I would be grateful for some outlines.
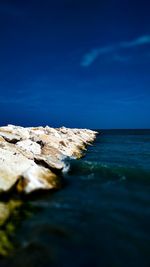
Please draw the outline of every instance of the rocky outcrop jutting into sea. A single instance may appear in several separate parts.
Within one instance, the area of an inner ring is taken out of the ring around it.
[[[97,132],[85,129],[72,129],[63,127],[59,128],[52,128],[48,126],[44,127],[29,127],[25,128],[19,126],[9,125],[4,127],[0,127],[0,192],[6,192],[15,187],[20,192],[30,193],[30,192],[41,189],[47,189],[58,188],[59,180],[60,179],[58,173],[63,172],[66,166],[64,160],[67,157],[74,158],[78,158],[82,157],[82,152],[86,150],[86,146],[93,142],[96,137]]]

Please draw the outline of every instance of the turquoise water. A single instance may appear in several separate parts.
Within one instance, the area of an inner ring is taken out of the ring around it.
[[[150,131],[146,130],[127,131],[113,131],[105,131],[97,137],[96,142],[89,149],[87,154],[83,159],[76,161],[73,160],[69,162],[70,166],[69,172],[64,175],[62,190],[42,194],[25,200],[24,206],[18,210],[17,216],[12,219],[17,225],[16,230],[10,238],[15,245],[15,249],[6,257],[0,258],[0,267],[6,266],[21,267],[27,266],[46,267],[52,266],[65,267],[98,267],[103,266],[118,267],[135,266],[150,267],[150,155]]]

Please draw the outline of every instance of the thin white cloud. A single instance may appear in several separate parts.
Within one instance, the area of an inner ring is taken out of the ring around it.
[[[132,48],[139,46],[150,44],[150,35],[145,35],[131,41],[126,42],[122,42],[114,45],[102,47],[94,49],[93,49],[83,56],[81,63],[81,66],[86,67],[90,66],[100,55],[104,55],[115,52],[116,51],[123,49]],[[121,55],[119,59],[118,57],[118,60],[121,59]],[[125,61],[125,57],[123,61],[122,59],[122,62]]]
[[[147,35],[140,37],[130,42],[127,42],[121,43],[121,47],[127,48],[130,47],[128,48],[132,47],[141,46],[141,45],[150,44],[150,35]]]
[[[131,57],[127,56],[129,57],[125,56],[123,56],[118,54],[114,54],[116,55],[113,55],[112,60],[115,61],[119,62],[128,63],[130,61]]]
[[[100,54],[99,55],[99,50],[97,49],[93,49],[95,50],[92,50],[88,53],[86,55],[85,54],[81,63],[82,64],[80,65],[85,67],[91,65],[96,59]]]
[[[81,65],[86,67],[87,66],[91,65],[97,58],[98,56],[109,53],[113,51],[115,47],[113,46],[108,46],[104,47],[95,49],[92,49],[89,53],[85,54],[81,63]]]

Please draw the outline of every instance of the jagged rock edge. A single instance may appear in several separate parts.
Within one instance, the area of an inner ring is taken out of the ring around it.
[[[25,128],[11,125],[8,125],[8,126],[0,128],[5,128],[2,130],[3,134],[2,135],[0,131],[0,135],[4,140],[4,142],[14,144],[15,148],[24,156],[28,159],[28,157],[24,154],[23,150],[18,148],[16,144],[24,140],[27,140],[27,138],[21,138],[21,136],[17,138],[18,139],[12,138],[10,141],[10,135],[8,139],[4,133],[6,130],[6,134],[11,135],[10,130],[7,133],[7,127],[12,127],[12,132],[14,127],[15,131],[18,127],[20,131],[26,130],[27,131],[28,129],[28,133],[29,135],[30,128],[33,135],[34,136],[28,136],[28,140],[30,140],[35,143],[39,145],[41,149],[42,150],[44,146],[44,142],[41,140],[35,141],[36,137],[37,137],[34,131],[43,131],[48,130],[48,135],[47,133],[44,135],[50,136],[50,131],[57,131],[57,135],[59,130],[62,134],[66,134],[68,130],[69,131],[73,133],[74,135],[77,134],[78,144],[75,145],[76,151],[74,151],[74,155],[68,157],[71,158],[79,158],[83,156],[82,151],[85,150],[88,145],[91,145],[91,141],[92,143],[96,137],[97,132],[89,130],[83,129],[69,129],[64,127],[56,129],[46,126],[45,128],[41,127],[32,128],[34,127]],[[40,159],[39,161],[34,155],[32,159],[35,163],[36,164],[40,166],[42,165],[45,169],[49,170],[56,174],[61,173],[65,170],[66,166],[64,163],[66,157],[67,156],[63,154],[62,149],[58,152],[64,156],[58,161],[64,164],[64,167],[58,170],[58,168],[53,168],[49,165],[45,163],[43,159],[43,163]],[[91,136],[93,134],[90,139],[90,133],[89,136],[88,140],[83,140],[84,138],[80,136],[81,132],[87,134],[88,131],[91,132]],[[61,140],[60,143],[65,145],[66,148],[67,146],[65,140]],[[19,183],[20,178],[21,179],[22,179],[22,175],[19,176],[21,177],[17,179]],[[52,146],[52,149],[56,149],[56,148]],[[74,131],[78,132],[76,133],[72,132]],[[66,140],[67,141],[70,139]]]

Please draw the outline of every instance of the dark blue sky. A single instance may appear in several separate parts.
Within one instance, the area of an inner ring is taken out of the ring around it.
[[[150,5],[149,1],[119,0],[52,0],[0,0],[0,31],[1,35],[0,42],[0,124],[41,125],[80,127],[99,128],[150,128]]]

